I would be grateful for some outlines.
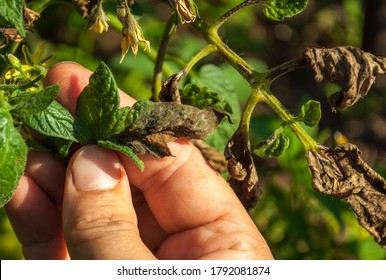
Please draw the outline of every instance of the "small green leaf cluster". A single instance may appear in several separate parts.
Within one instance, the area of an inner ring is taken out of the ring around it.
[[[274,132],[269,138],[263,141],[256,145],[254,149],[255,154],[261,157],[277,157],[281,155],[285,152],[289,146],[290,142],[290,138],[284,134],[283,129],[286,124],[285,123],[277,129]],[[321,116],[321,107],[319,102],[313,100],[309,100],[304,104],[302,106],[300,112],[294,119],[294,121],[301,122],[310,127],[314,127],[319,123]]]

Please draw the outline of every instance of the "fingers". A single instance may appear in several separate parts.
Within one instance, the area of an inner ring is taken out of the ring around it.
[[[77,151],[69,163],[66,179],[63,206],[63,226],[65,238],[71,258],[80,259],[155,259],[152,254],[141,240],[138,229],[136,215],[131,199],[129,182],[119,157],[112,151],[96,146],[86,146]]]
[[[6,208],[10,222],[22,246],[24,255],[26,259],[67,259],[68,257],[65,243],[63,239],[60,213],[57,207],[41,188],[37,184],[32,177],[27,176],[23,176],[15,193],[11,200],[7,203]]]

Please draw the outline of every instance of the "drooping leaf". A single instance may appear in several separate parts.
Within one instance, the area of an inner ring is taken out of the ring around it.
[[[21,135],[13,125],[11,114],[7,111],[1,108],[0,109],[0,208],[9,201],[16,189],[19,181],[23,173],[26,161],[27,151],[27,147]]]
[[[135,154],[149,153],[156,157],[162,157],[172,155],[167,145],[167,143],[177,138],[202,139],[206,138],[214,130],[224,117],[224,113],[211,108],[205,109],[201,109],[191,106],[174,103],[160,102],[155,103],[147,100],[137,101],[131,110],[132,120],[132,124],[123,131],[115,136],[108,139],[115,143],[129,146]]]
[[[258,176],[251,154],[248,134],[239,128],[229,141],[224,153],[228,163],[228,182],[244,206],[249,212],[256,204],[262,192],[258,184]]]
[[[68,140],[75,141],[73,129],[73,118],[66,108],[54,100],[46,109],[39,113],[29,116],[22,118],[22,122],[26,125],[32,128],[38,132],[44,135],[59,138]]]
[[[100,140],[96,143],[99,145],[106,148],[119,151],[125,154],[131,158],[141,171],[145,170],[144,169],[144,164],[128,146],[117,144],[108,140]]]
[[[59,92],[59,88],[58,84],[53,86],[47,87],[37,91],[25,91],[21,92],[19,91],[15,91],[8,100],[12,108],[10,113],[14,116],[20,117],[24,117],[32,115],[39,113],[45,109],[54,101],[57,96]]]
[[[78,99],[75,116],[74,127],[74,132],[75,136],[81,144],[86,144],[95,143],[99,140],[104,140],[120,132],[125,128],[130,109],[128,108],[119,108],[119,102],[120,100],[117,86],[112,73],[106,64],[102,62],[91,76],[88,85],[84,88]]]
[[[25,37],[25,31],[23,25],[23,0],[0,0],[0,17],[4,18],[9,24],[16,28],[20,36]]]
[[[349,143],[337,146],[334,150],[326,147],[320,146],[318,151],[309,151],[307,157],[313,178],[313,188],[320,193],[331,195],[337,198],[345,198],[355,213],[358,221],[375,239],[382,247],[386,249],[386,180],[377,173],[369,166],[363,160],[360,155],[360,150],[354,145]]]
[[[207,87],[203,87],[201,88],[194,84],[187,84],[184,89],[181,93],[181,99],[183,104],[188,104],[200,108],[209,108],[209,107],[232,114],[232,109],[228,102],[221,96],[218,92],[212,91]]]
[[[325,78],[331,81],[343,81],[346,85],[342,90],[332,95],[329,99],[330,105],[333,111],[337,109],[343,109],[352,106],[360,99],[366,96],[375,80],[378,75],[382,75],[386,73],[386,58],[376,56],[365,52],[357,48],[348,46],[349,47],[340,47],[329,49],[323,49],[311,48],[306,50],[303,54],[304,58],[310,63],[315,73],[315,80],[319,82]]]
[[[299,121],[303,121],[305,125],[312,127],[316,126],[319,122],[321,117],[321,109],[320,102],[315,101],[313,100],[309,100],[304,104],[302,105],[300,114],[295,118]]]
[[[159,94],[159,97],[160,101],[165,102],[172,102],[181,103],[181,100],[179,88],[179,83],[181,80],[185,75],[185,71],[182,71],[178,73],[171,76],[163,83],[162,88]]]
[[[267,158],[272,157],[278,157],[289,147],[290,141],[289,137],[284,134],[283,132],[283,128],[281,125],[268,139],[264,141],[259,143],[253,150],[254,154],[258,155],[258,156]]]
[[[292,17],[300,13],[306,8],[308,0],[264,0],[260,2],[264,7],[263,11],[265,15],[269,18],[273,20],[280,21],[285,19],[286,18]]]

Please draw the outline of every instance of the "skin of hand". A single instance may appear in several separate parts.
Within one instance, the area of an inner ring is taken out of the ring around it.
[[[145,164],[145,169],[142,173],[129,158],[122,154],[93,145],[81,147],[73,155],[68,165],[56,159],[53,154],[35,151],[29,152],[25,173],[22,177],[16,192],[6,207],[10,222],[22,246],[25,258],[30,259],[208,259],[273,259],[271,252],[264,239],[230,187],[222,177],[210,167],[197,149],[188,140],[178,140],[169,144],[174,157],[156,159],[149,155],[139,156]],[[75,63],[65,62],[54,66],[46,76],[46,85],[60,83],[60,92],[57,100],[74,115],[77,97],[86,85],[92,72]],[[120,91],[121,106],[130,106],[136,101]]]

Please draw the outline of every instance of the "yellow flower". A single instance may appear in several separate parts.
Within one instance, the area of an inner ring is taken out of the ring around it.
[[[127,2],[123,2],[124,5],[118,6],[118,17],[121,22],[123,26],[122,32],[123,38],[121,44],[122,54],[120,62],[121,63],[126,55],[130,47],[135,57],[138,51],[138,43],[141,42],[145,43],[145,50],[150,49],[150,45],[149,41],[145,40],[141,29],[137,21],[136,21],[129,8]]]
[[[95,32],[100,34],[104,32],[108,31],[109,26],[108,23],[109,20],[104,11],[102,7],[102,1],[98,1],[93,7],[91,11],[89,21],[87,27],[87,29],[95,31]]]

